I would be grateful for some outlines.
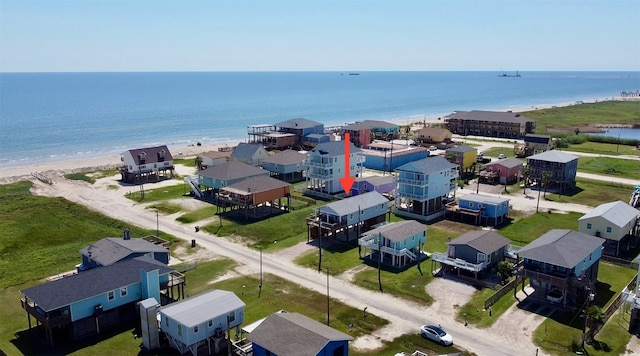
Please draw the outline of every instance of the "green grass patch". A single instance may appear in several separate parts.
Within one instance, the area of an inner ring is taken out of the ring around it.
[[[260,245],[264,249],[279,249],[292,246],[307,239],[307,230],[306,219],[313,211],[313,207],[309,207],[303,209],[295,210],[262,220],[245,222],[241,220],[231,220],[223,217],[222,228],[216,222],[200,228],[210,233],[220,236],[227,236],[238,235],[247,239],[250,246],[255,247]]]
[[[217,209],[216,206],[208,206],[206,207],[200,208],[186,213],[179,216],[179,217],[175,220],[185,224],[188,224],[216,217],[216,213]]]
[[[605,101],[597,103],[588,103],[564,107],[550,108],[524,112],[521,115],[536,120],[536,133],[545,133],[547,129],[561,126],[570,128],[598,124],[637,124],[640,120],[640,101]]]
[[[495,323],[501,315],[517,301],[513,296],[513,291],[506,294],[490,307],[492,312],[490,314],[488,309],[484,310],[484,301],[496,292],[496,290],[489,288],[483,288],[475,291],[469,302],[462,306],[459,306],[456,319],[459,322],[464,323],[466,321],[471,324],[481,328],[489,327]]]
[[[610,143],[605,143],[588,141],[578,144],[570,144],[566,150],[570,151],[590,153],[596,154],[613,155],[621,155],[640,156],[640,150],[635,149],[635,146],[626,145]]]
[[[175,157],[173,161],[174,165],[182,165],[186,167],[190,167],[194,168],[196,167],[195,158],[181,158],[175,159]]]
[[[362,261],[358,254],[358,247],[350,245],[330,246],[322,249],[322,269],[325,273],[328,269],[330,275],[338,275],[348,270],[362,265]],[[319,262],[319,249],[315,247],[315,249],[299,256],[294,261],[295,263],[303,267],[317,270]]]
[[[623,159],[619,159],[607,157],[579,157],[578,162],[578,171],[596,174],[618,177],[633,179],[640,177],[640,162],[636,160]]]
[[[139,186],[133,187],[125,196],[131,200],[140,203],[147,203],[165,200],[185,198],[189,193],[189,187],[185,184],[179,184],[158,188],[153,188],[153,184],[146,184],[144,191],[144,197]]]
[[[583,325],[584,321],[580,311],[574,312],[556,312],[549,318],[545,319],[541,325],[534,331],[534,343],[550,354],[567,355],[573,354],[580,349]],[[596,298],[594,304],[604,309],[614,300],[617,295],[635,275],[636,270],[600,262],[596,287]],[[596,340],[600,340],[606,343],[596,347],[590,346],[586,348],[590,355],[620,355],[612,350],[624,351],[630,338],[627,330],[619,327],[612,326],[607,328],[606,334],[596,334]],[[609,322],[617,326],[615,320],[618,314],[614,313]]]
[[[155,234],[155,231],[141,229],[107,217],[64,199],[35,196],[30,194],[31,183],[24,181],[8,185],[0,185],[0,259],[0,288],[15,285],[71,270],[80,262],[79,250],[95,241],[105,237],[120,237],[124,228],[130,228],[132,237],[139,237]]]
[[[514,148],[512,147],[495,147],[489,149],[485,151],[483,151],[483,157],[489,157],[494,158],[494,163],[496,158],[498,158],[500,154],[504,154],[507,157],[515,157]]]
[[[572,212],[565,214],[539,212],[520,219],[515,219],[500,228],[499,233],[508,238],[515,244],[524,246],[552,229],[565,229],[578,230],[578,219],[584,214]]]
[[[427,260],[420,264],[422,272],[418,270],[417,266],[413,266],[401,272],[394,272],[383,270],[381,272],[381,281],[383,293],[390,294],[422,305],[427,306],[433,303],[433,297],[425,292],[425,286],[434,278],[430,272],[430,266],[431,262]],[[353,279],[353,283],[367,289],[377,292],[380,290],[378,280],[378,268],[368,266],[362,271],[356,273]]]
[[[551,201],[563,202],[596,207],[601,204],[620,200],[628,203],[632,189],[628,186],[624,184],[579,178],[576,178],[576,188],[573,192],[569,192],[570,195],[561,194],[547,192],[546,198],[540,197],[544,199]],[[537,194],[537,191],[532,191],[528,189],[528,194]]]
[[[178,205],[163,202],[159,202],[161,203],[154,204],[147,207],[147,209],[160,211],[160,213],[170,215],[178,212],[181,211],[182,207]]]
[[[209,287],[217,288],[233,292],[246,303],[245,314],[245,325],[253,322],[280,310],[285,310],[289,312],[298,312],[323,324],[327,324],[327,296],[297,285],[271,274],[264,274],[261,294],[258,287],[260,283],[259,279],[247,276],[243,276],[214,283]],[[329,322],[330,326],[351,336],[356,337],[368,334],[388,324],[388,321],[369,313],[365,317],[362,310],[354,308],[334,299],[330,299],[329,306]]]
[[[84,181],[90,184],[91,184],[95,183],[96,179],[95,178],[84,173],[73,173],[69,174],[65,174],[64,176],[66,179],[73,180]]]

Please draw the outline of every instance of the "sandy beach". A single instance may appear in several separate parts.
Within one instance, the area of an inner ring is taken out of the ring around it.
[[[93,171],[117,167],[121,164],[121,158],[119,154],[116,155],[112,154],[104,156],[90,156],[78,158],[60,159],[53,160],[49,162],[40,162],[22,165],[18,164],[4,167],[0,166],[0,184],[6,184],[29,178],[34,173],[39,173],[51,171],[58,171],[59,173],[66,174],[84,171]],[[226,146],[234,146],[243,140],[239,140],[218,144],[186,145],[182,146],[178,145],[168,145],[174,159],[183,158],[193,158],[202,153],[214,150]],[[534,105],[528,107],[500,109],[492,111],[506,111],[521,112],[533,110],[574,105],[576,102],[566,102],[561,103]],[[413,127],[422,127],[423,123],[429,124],[442,123],[442,120],[437,117],[416,117],[410,119],[409,122]],[[583,103],[592,103],[609,100],[618,100],[621,98],[595,98],[590,100],[582,100]],[[388,121],[402,125],[407,125],[407,118]]]

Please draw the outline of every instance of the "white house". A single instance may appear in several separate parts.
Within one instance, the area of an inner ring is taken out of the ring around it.
[[[579,227],[579,231],[586,234],[603,238],[607,240],[605,244],[605,253],[618,256],[621,247],[625,249],[625,242],[629,243],[636,242],[638,237],[636,232],[640,212],[631,206],[621,201],[613,202],[602,204],[578,219]]]
[[[363,171],[363,164],[365,159],[361,150],[355,147],[353,143],[349,143],[349,167],[345,168],[345,142],[341,141],[328,142],[320,143],[307,153],[307,157],[303,165],[307,182],[307,187],[311,194],[315,193],[326,194],[334,194],[344,190],[339,179],[347,176],[355,178],[360,177]]]
[[[218,353],[226,347],[227,343],[223,333],[232,328],[237,328],[236,332],[239,333],[239,327],[244,321],[244,312],[245,304],[232,292],[221,290],[211,290],[166,306],[160,309],[160,327],[167,337],[172,347],[176,348],[181,354],[190,351],[196,356],[198,347],[206,344],[215,347],[214,352]]]
[[[166,145],[161,146],[129,150],[121,154],[121,159],[123,164],[120,168],[123,181],[127,182],[138,181],[144,176],[147,180],[150,175],[155,175],[158,179],[161,173],[166,176],[168,171],[172,176],[174,168],[172,155]]]

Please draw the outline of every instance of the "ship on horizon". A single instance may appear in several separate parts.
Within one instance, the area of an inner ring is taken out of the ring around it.
[[[500,77],[521,77],[521,74],[520,76],[519,71],[515,71],[517,72],[514,74],[508,74],[505,72],[497,76]]]

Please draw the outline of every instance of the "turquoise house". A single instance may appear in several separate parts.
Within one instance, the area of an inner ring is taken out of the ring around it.
[[[383,264],[397,268],[402,268],[422,258],[422,250],[427,238],[427,227],[415,220],[406,220],[382,225],[364,233],[357,243],[364,248],[364,258],[377,262],[379,258]]]

